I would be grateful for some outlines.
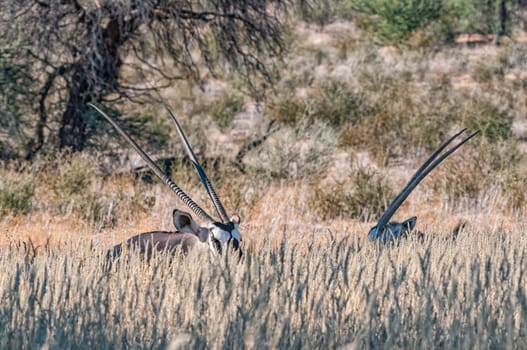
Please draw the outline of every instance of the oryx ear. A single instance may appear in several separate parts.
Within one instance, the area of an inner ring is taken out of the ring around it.
[[[241,220],[240,216],[236,214],[234,215],[230,218],[230,221],[236,223],[238,225],[240,224]]]
[[[174,209],[172,213],[172,217],[174,221],[174,226],[176,226],[177,230],[181,232],[188,233],[192,233],[196,235],[199,234],[199,226],[189,213],[182,211],[178,209]]]
[[[411,231],[415,228],[416,222],[417,217],[414,216],[401,223],[401,225],[409,231]]]
[[[197,224],[193,219],[189,213],[175,209],[173,212],[173,222],[177,230],[181,232],[188,233],[195,233],[199,230],[199,226]]]
[[[181,210],[175,209],[173,212],[173,222],[177,230],[183,233],[190,233],[195,235],[203,242],[207,240],[208,236],[208,229],[201,227],[195,222],[190,214]]]

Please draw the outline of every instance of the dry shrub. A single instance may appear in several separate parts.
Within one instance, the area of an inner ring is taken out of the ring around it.
[[[443,104],[450,98],[443,92],[434,93],[426,88],[420,87],[418,92],[417,87],[405,80],[389,79],[369,79],[365,76],[362,81],[361,88],[364,94],[368,93],[368,103],[371,107],[366,113],[362,114],[354,121],[349,123],[340,131],[339,142],[341,146],[351,146],[359,150],[369,151],[377,160],[382,162],[401,153],[405,155],[410,152],[420,148],[431,150],[441,142],[453,121],[452,104]]]
[[[19,172],[13,173],[6,171],[2,171],[3,174],[0,177],[0,218],[10,215],[28,214],[32,209],[32,203],[35,192],[35,188],[34,177],[30,174],[26,172]]]
[[[389,159],[414,152],[431,152],[457,129],[466,127],[472,130],[480,130],[483,136],[491,143],[508,140],[512,137],[512,124],[515,105],[510,95],[495,95],[491,92],[470,92],[458,91],[441,84],[416,84],[416,75],[410,71],[400,71],[390,76],[385,72],[365,72],[358,76],[359,95],[368,97],[364,103],[369,109],[362,108],[356,119],[351,120],[339,131],[339,145],[369,152],[381,163]]]
[[[72,215],[88,222],[98,227],[113,226],[120,220],[128,220],[140,213],[148,212],[155,203],[155,198],[152,192],[148,191],[145,184],[135,181],[131,187],[129,181],[123,181],[125,177],[104,178],[96,174],[97,157],[91,156],[85,153],[78,153],[69,155],[62,155],[61,159],[47,160],[42,166],[37,176],[43,193],[50,189],[52,190],[52,196],[48,193],[43,201],[48,204],[41,204],[41,210],[50,210],[61,215]]]
[[[359,167],[353,173],[348,181],[338,183],[333,186],[319,186],[314,188],[309,200],[309,205],[311,209],[326,219],[338,217],[366,219],[379,216],[385,209],[389,200],[394,196],[393,190],[385,177],[365,168]]]
[[[242,173],[231,158],[220,157],[199,157],[200,164],[219,195],[224,205],[237,211],[252,205],[257,201],[270,184],[269,176],[264,176],[256,170],[251,168],[247,169],[247,173]],[[131,200],[131,206],[138,210],[131,209],[130,213],[141,213],[148,212],[156,202],[151,186],[145,183],[165,186],[149,168],[136,178],[132,186],[133,192],[125,191],[131,185],[118,185],[117,202],[120,207],[127,206],[126,202]],[[197,190],[196,194],[189,193],[196,199],[201,195],[206,197],[201,180],[190,160],[186,157],[171,159],[164,164],[158,164],[178,185],[186,191]]]
[[[521,164],[525,161],[525,157],[517,152],[515,141],[503,141],[492,143],[486,138],[473,140],[457,153],[456,159],[445,163],[430,176],[434,179],[432,183],[434,190],[446,194],[450,201],[454,202],[465,201],[472,202],[482,199],[486,192],[496,188],[504,194],[509,200],[506,205],[513,210],[522,208],[527,203],[525,193],[525,184],[527,184],[527,176],[521,169]]]
[[[323,26],[328,24],[335,20],[336,18],[349,17],[351,13],[349,6],[349,2],[346,0],[307,0],[295,3],[294,11],[295,15],[303,21]]]
[[[246,174],[242,174],[238,170],[230,169],[232,170],[223,174],[222,180],[217,182],[217,188],[219,188],[220,195],[222,202],[226,208],[229,208],[229,213],[233,212],[245,217],[250,209],[254,207],[255,205],[268,190],[271,183],[271,179],[264,175],[253,169],[249,169]]]
[[[496,62],[488,62],[488,60],[479,62],[472,67],[471,68],[471,74],[477,82],[482,83],[489,83],[493,81],[494,78],[503,79],[504,73],[504,67],[497,65],[496,66]]]
[[[324,174],[331,163],[330,156],[335,144],[335,135],[333,130],[325,124],[321,122],[311,123],[304,122],[293,128],[283,128],[274,134],[255,152],[245,157],[245,163],[252,171],[270,179],[307,179],[316,177]]]
[[[95,222],[107,220],[111,220],[112,213],[105,212],[105,209],[100,201],[102,184],[100,180],[95,175],[94,159],[85,154],[75,154],[73,155],[65,155],[56,165],[56,172],[53,177],[53,182],[52,187],[54,192],[59,213],[64,214],[69,214],[73,213],[86,220]]]
[[[171,165],[168,173],[175,182],[179,184],[190,184],[196,186],[201,186],[201,181],[194,167],[190,161],[186,156],[175,158]],[[226,160],[219,157],[199,157],[200,164],[211,181],[215,184],[221,178],[221,174],[226,165]],[[156,176],[152,174],[156,181],[161,182]]]
[[[290,87],[285,91],[281,91],[271,102],[267,114],[281,122],[291,126],[296,126],[304,122],[312,123],[318,121],[325,123],[332,127],[337,128],[356,119],[362,114],[367,112],[369,107],[364,102],[364,98],[355,92],[349,84],[333,79],[329,79],[318,82],[312,87],[307,95],[302,97],[296,95]]]
[[[207,112],[212,118],[215,122],[220,128],[226,128],[230,126],[236,114],[242,111],[244,102],[242,96],[231,94],[225,92],[213,100],[205,107]]]
[[[211,158],[203,158],[200,163],[219,195],[225,207],[229,208],[228,212],[236,212],[243,215],[245,210],[255,204],[269,187],[271,180],[267,174],[263,174],[260,170],[249,167],[242,172],[234,163],[232,159],[220,157],[213,157]],[[189,185],[200,190],[203,188],[201,181],[193,166],[187,161],[178,161],[172,167],[174,180],[179,184]]]
[[[306,102],[295,94],[295,92],[288,88],[283,91],[278,92],[278,96],[271,100],[267,113],[272,118],[287,125],[294,125],[307,114],[307,107]]]
[[[156,203],[156,200],[154,188],[143,182],[135,180],[131,186],[124,182],[120,179],[116,179],[117,185],[109,189],[107,185],[105,191],[106,195],[101,198],[103,206],[107,207],[109,214],[113,215],[112,222],[114,224],[124,221],[129,221],[135,219],[139,215],[149,213]]]
[[[527,204],[527,174],[525,170],[515,169],[510,169],[512,170],[506,171],[500,182],[500,186],[502,191],[505,195],[507,205],[509,209],[518,210],[526,209]]]
[[[472,96],[464,103],[460,104],[459,112],[462,116],[463,125],[473,130],[480,130],[483,137],[491,144],[499,143],[508,140],[513,136],[512,131],[512,125],[513,119],[510,108],[506,105],[499,105],[501,101],[496,102],[491,100],[489,96]]]

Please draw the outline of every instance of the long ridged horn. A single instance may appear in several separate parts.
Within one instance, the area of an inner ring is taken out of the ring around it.
[[[184,204],[188,206],[193,212],[208,223],[216,221],[208,214],[184,192],[171,178],[166,175],[129,135],[129,134],[122,129],[114,120],[103,111],[92,103],[87,104],[94,109],[109,121],[120,134],[127,140],[155,174],[182,200]]]
[[[467,130],[467,128],[464,128],[447,140],[436,149],[432,154],[421,166],[414,174],[407,184],[399,194],[392,200],[392,204],[399,200],[397,199],[402,196],[405,191],[412,183],[430,164],[449,144]]]
[[[172,112],[164,102],[163,106],[170,116],[176,127],[178,133],[183,143],[189,157],[194,167],[199,175],[202,182],[223,223],[228,223],[230,219],[225,210],[220,200],[207,176],[205,172],[200,164],[187,139],[179,123],[176,118]]]
[[[395,212],[409,195],[425,177],[447,157],[480,132],[479,130],[473,133],[464,139],[459,143],[441,155],[438,159],[434,160],[444,148],[449,144],[467,130],[463,129],[441,145],[423,164],[416,172],[412,178],[402,191],[395,198],[378,221],[377,226],[377,235],[383,234],[384,228]]]

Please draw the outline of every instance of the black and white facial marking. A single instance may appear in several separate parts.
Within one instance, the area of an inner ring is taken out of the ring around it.
[[[209,229],[209,244],[212,251],[220,253],[220,254],[228,248],[232,249],[239,252],[240,256],[242,255],[241,247],[241,243],[242,239],[238,229],[239,221],[239,217],[233,217],[228,223],[214,222],[210,224]]]
[[[416,223],[417,218],[415,216],[401,223],[397,222],[391,222],[385,226],[382,232],[375,226],[369,230],[368,237],[372,240],[377,240],[384,243],[392,242],[401,238],[405,238],[410,232],[414,230]]]

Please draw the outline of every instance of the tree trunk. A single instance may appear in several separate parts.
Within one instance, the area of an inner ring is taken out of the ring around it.
[[[72,77],[69,88],[69,94],[65,111],[62,116],[61,125],[59,132],[59,145],[60,149],[69,149],[74,152],[83,150],[86,142],[86,122],[84,119],[84,114],[86,103],[90,101],[92,94],[86,82],[86,77],[80,72],[81,68],[77,68]]]
[[[501,0],[499,6],[499,22],[500,24],[498,36],[506,35],[507,31],[508,17],[507,9],[506,0]]]
[[[79,62],[74,66],[69,83],[68,98],[65,112],[62,116],[61,125],[59,132],[59,149],[69,149],[75,152],[84,150],[88,136],[87,131],[87,123],[85,119],[86,103],[99,100],[102,95],[118,89],[118,82],[119,72],[122,62],[119,56],[118,49],[124,42],[123,37],[127,37],[120,32],[124,27],[120,26],[121,21],[117,18],[114,18],[103,31],[102,39],[97,44],[98,49],[94,51],[92,59],[88,62]],[[90,71],[86,71],[86,67],[93,67]]]

